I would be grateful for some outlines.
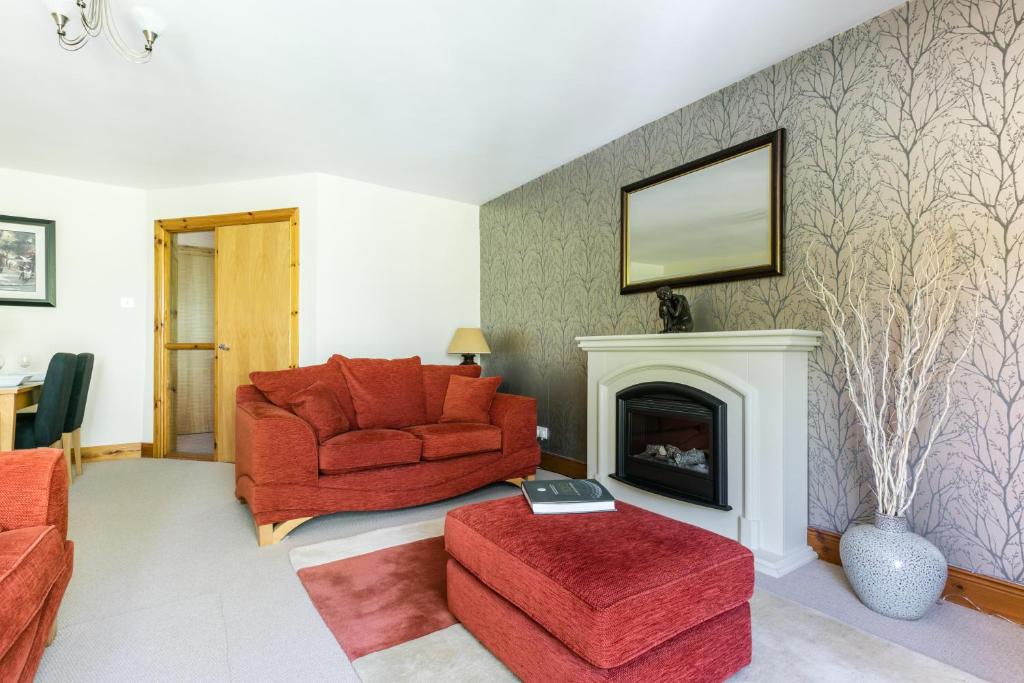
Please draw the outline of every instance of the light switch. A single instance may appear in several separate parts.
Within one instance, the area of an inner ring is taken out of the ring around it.
[[[120,304],[121,308],[129,309],[135,307],[135,301],[133,297],[122,297],[120,300]]]

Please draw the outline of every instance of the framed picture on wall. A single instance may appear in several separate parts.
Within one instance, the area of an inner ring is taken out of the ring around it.
[[[56,306],[55,221],[51,220],[27,218],[0,215],[0,305]]]

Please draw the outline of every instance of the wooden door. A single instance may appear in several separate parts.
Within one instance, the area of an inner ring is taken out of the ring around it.
[[[215,293],[216,346],[215,357],[216,370],[215,449],[217,461],[234,462],[235,391],[238,385],[249,383],[249,373],[258,370],[275,370],[294,366],[297,355],[297,255],[297,237],[291,220],[273,222],[218,226],[216,230]]]

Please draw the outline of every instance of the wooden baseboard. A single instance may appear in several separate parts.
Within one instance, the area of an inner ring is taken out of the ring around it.
[[[153,444],[150,442],[142,442],[141,445],[141,457],[153,458]]]
[[[979,574],[954,566],[949,566],[947,583],[943,592],[944,599],[966,607],[1005,618],[1018,624],[1024,625],[1024,585],[1014,583]],[[840,533],[809,527],[807,537],[808,543],[817,553],[821,560],[841,566],[839,551]]]
[[[808,529],[808,543],[815,551],[818,555],[819,559],[837,565],[842,565],[839,552],[840,534],[831,531],[810,527]]]
[[[87,446],[82,446],[82,462],[93,462],[129,459],[142,457],[142,443],[134,442],[136,443],[129,443],[109,445]]]
[[[563,456],[542,451],[540,467],[545,470],[563,475],[570,478],[586,479],[586,463]]]

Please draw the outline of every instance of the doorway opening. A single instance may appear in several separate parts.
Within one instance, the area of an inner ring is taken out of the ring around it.
[[[168,349],[170,374],[167,397],[170,415],[167,426],[168,457],[214,459],[214,391],[214,275],[215,231],[171,233],[169,287],[169,336],[172,344],[186,347]]]
[[[277,370],[298,365],[298,209],[275,210],[155,221],[154,427],[153,457],[234,462],[234,392],[253,370]]]

